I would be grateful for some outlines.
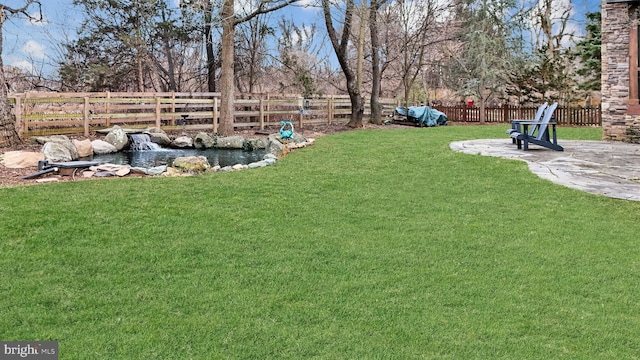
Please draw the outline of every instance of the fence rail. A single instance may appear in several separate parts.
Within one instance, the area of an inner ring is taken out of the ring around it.
[[[593,106],[589,107],[558,107],[555,111],[554,116],[555,120],[559,125],[576,126],[601,126],[602,122],[601,114],[601,110],[599,106]],[[505,106],[501,107],[489,107],[485,108],[485,123],[508,123],[514,119],[530,119],[534,117],[538,107],[526,107]],[[480,107],[456,106],[435,106],[436,109],[446,114],[449,121],[473,123],[480,123]]]
[[[23,136],[54,134],[82,133],[86,136],[93,131],[116,125],[138,128],[154,126],[169,130],[207,130],[217,132],[219,123],[220,103],[220,93],[106,93],[36,93],[10,94],[9,98],[16,118],[16,127]],[[303,100],[296,94],[237,94],[234,107],[234,128],[256,128],[262,130],[269,126],[279,126],[280,120],[292,121],[300,127],[310,124],[331,124],[335,122],[345,122],[351,112],[350,99],[345,96],[335,96]],[[382,100],[385,112],[390,114],[397,103],[392,99]],[[369,103],[364,113],[369,114]],[[305,109],[304,115],[300,112],[301,108]]]
[[[24,136],[52,134],[84,133],[86,137],[90,132],[118,125],[135,128],[160,127],[166,130],[204,130],[218,132],[220,105],[220,93],[124,93],[89,93],[36,93],[10,94],[8,99],[12,102],[18,131]],[[345,123],[350,116],[351,106],[348,96],[322,97],[304,100],[297,94],[237,94],[234,107],[234,129],[251,128],[263,130],[270,126],[279,126],[280,119],[291,121],[299,127],[306,125]],[[560,125],[581,126],[601,126],[600,107],[565,108],[561,107],[555,111],[555,119]],[[485,122],[490,123],[508,123],[513,119],[525,119],[534,117],[537,107],[489,107],[485,109]],[[480,123],[480,111],[478,107],[456,106],[434,106],[445,114],[451,122]],[[382,99],[384,116],[391,115],[398,104],[395,99]],[[371,114],[368,100],[365,109],[365,115]],[[305,113],[301,115],[300,108],[305,108]]]

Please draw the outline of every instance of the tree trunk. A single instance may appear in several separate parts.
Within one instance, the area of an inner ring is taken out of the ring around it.
[[[347,86],[349,90],[349,94],[351,102],[351,112],[350,121],[345,125],[349,127],[358,128],[363,126],[364,103],[364,99],[361,94],[359,90],[356,88],[355,79],[347,80]]]
[[[216,92],[217,90],[215,75],[216,66],[215,61],[215,53],[213,41],[213,29],[212,18],[213,6],[211,1],[207,1],[205,10],[205,42],[207,62],[207,76],[208,92]]]
[[[228,136],[233,134],[235,88],[234,87],[234,42],[235,30],[234,7],[234,0],[224,0],[222,8],[222,29],[223,27],[222,42],[221,75],[220,80],[221,87],[220,122],[218,129],[219,134],[223,136]]]
[[[15,127],[15,116],[11,111],[11,107],[8,98],[8,89],[4,71],[4,67],[1,55],[0,58],[0,147],[10,147],[23,143]],[[6,18],[4,12],[0,11],[0,55],[2,52],[2,40],[3,38],[2,27]]]
[[[371,8],[369,14],[369,24],[371,41],[372,59],[372,86],[370,103],[371,111],[370,123],[377,124],[382,124],[382,106],[379,101],[381,86],[380,47],[377,23],[377,14],[379,9],[380,3],[374,0],[371,4]]]
[[[349,62],[348,47],[354,9],[355,7],[354,0],[347,0],[344,11],[345,17],[342,26],[342,34],[340,40],[334,26],[330,8],[331,5],[329,0],[322,0],[323,11],[328,34],[342,70],[345,76],[347,84],[347,89],[351,102],[351,116],[347,126],[352,127],[362,127],[362,119],[364,112],[364,101],[357,86],[357,82],[356,75]]]
[[[485,98],[481,95],[480,97],[479,116],[479,120],[480,124],[485,124],[486,120],[485,107],[486,109],[486,102]]]

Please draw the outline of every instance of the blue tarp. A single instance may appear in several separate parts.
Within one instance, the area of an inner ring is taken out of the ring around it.
[[[426,106],[417,107],[416,106],[412,107],[409,107],[409,118],[412,118],[416,121],[417,125],[431,126],[442,125],[446,125],[447,119],[446,115],[439,111]],[[398,107],[394,110],[402,116],[406,116],[405,107]]]

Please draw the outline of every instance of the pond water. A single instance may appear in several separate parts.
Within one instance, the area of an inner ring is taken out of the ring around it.
[[[162,165],[171,165],[174,159],[178,157],[191,156],[205,156],[208,160],[211,166],[232,166],[236,164],[247,164],[262,160],[267,150],[258,150],[248,151],[240,149],[208,149],[204,150],[190,149],[163,149],[135,151],[122,151],[110,154],[94,155],[92,160],[102,163],[108,163],[122,165],[128,165],[135,167],[149,168]]]

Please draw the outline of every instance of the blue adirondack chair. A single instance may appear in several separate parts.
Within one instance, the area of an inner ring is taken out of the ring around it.
[[[544,113],[548,106],[547,101],[539,106],[533,119],[515,119],[511,121],[511,128],[507,129],[505,133],[509,135],[514,132],[522,132],[522,124],[526,122],[531,123],[539,122],[544,114]],[[535,131],[536,127],[531,127],[528,134],[533,135],[534,131]],[[516,140],[514,137],[511,141],[516,145]]]
[[[544,111],[544,115],[539,122],[525,122],[521,123],[522,128],[522,132],[515,131],[510,134],[511,138],[516,140],[518,149],[528,150],[529,143],[534,144],[558,151],[564,151],[563,147],[557,144],[556,127],[556,122],[551,120],[554,112],[558,105],[557,103],[554,103]],[[549,126],[551,126],[551,136],[549,132]],[[528,131],[530,126],[534,130]]]

